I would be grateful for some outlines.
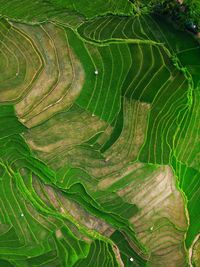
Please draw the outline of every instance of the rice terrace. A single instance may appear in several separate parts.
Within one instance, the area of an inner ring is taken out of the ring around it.
[[[200,267],[200,0],[9,0],[0,0],[0,267],[165,267]]]

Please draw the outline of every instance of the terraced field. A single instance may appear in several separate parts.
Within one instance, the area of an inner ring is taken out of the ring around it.
[[[199,41],[186,31],[178,30],[164,18],[149,12],[141,12],[132,1],[125,0],[115,1],[68,1],[54,0],[22,1],[0,0],[0,218],[0,267],[68,267],[72,266],[87,267],[127,267],[136,266],[169,267],[200,266],[199,238],[200,230],[200,68],[200,50]]]

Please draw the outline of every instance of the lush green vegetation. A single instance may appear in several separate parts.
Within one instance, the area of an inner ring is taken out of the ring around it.
[[[148,12],[146,13],[152,12],[157,14],[161,14],[164,16],[180,28],[184,29],[184,28],[196,34],[199,31],[200,27],[200,9],[199,0],[152,0],[148,1],[142,0],[143,1],[137,0],[133,1],[134,4],[135,2],[136,7],[142,10],[142,12]]]
[[[141,1],[115,0],[82,1],[42,0],[34,1],[0,0],[0,197],[0,266],[27,267],[31,266],[54,267],[68,267],[73,266],[88,267],[143,266],[181,267],[199,264],[200,204],[200,49],[198,38],[178,27],[190,20],[198,25],[200,4],[196,1],[185,1],[183,13],[176,19],[176,23],[170,23],[166,16],[172,20],[176,10],[180,14],[180,3],[171,1]],[[177,9],[172,12],[175,4]]]

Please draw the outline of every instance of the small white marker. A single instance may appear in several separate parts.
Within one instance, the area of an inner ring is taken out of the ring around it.
[[[94,74],[95,72],[95,75],[98,75],[98,70],[95,70]]]
[[[132,262],[135,260],[131,257],[130,260]]]
[[[92,114],[92,118],[93,117],[96,115]]]
[[[149,228],[151,229],[150,230],[152,231],[153,230],[153,226]]]
[[[21,217],[24,217],[24,215],[25,214],[21,213]]]
[[[19,73],[17,71],[16,75],[17,77]]]

